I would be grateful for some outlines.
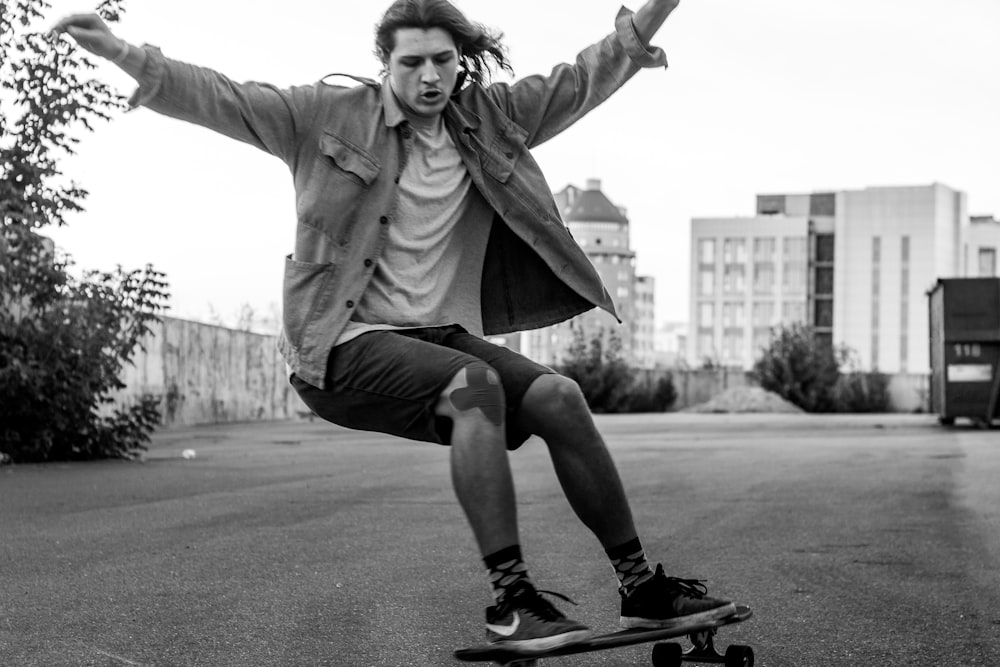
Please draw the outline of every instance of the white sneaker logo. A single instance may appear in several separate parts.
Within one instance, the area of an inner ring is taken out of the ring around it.
[[[487,623],[486,626],[488,630],[504,637],[510,637],[516,632],[520,624],[520,619],[518,613],[514,612],[513,620],[511,624],[507,625],[499,625]]]

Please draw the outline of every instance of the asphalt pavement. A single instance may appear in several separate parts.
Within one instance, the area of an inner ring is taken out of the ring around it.
[[[389,666],[453,664],[452,649],[481,641],[489,589],[474,543],[451,490],[447,449],[303,421],[183,428],[157,433],[144,461],[0,467],[0,666],[283,665]],[[998,667],[1000,661],[1000,435],[964,425],[943,428],[929,415],[820,416],[663,414],[597,417],[628,488],[645,548],[671,575],[705,578],[711,592],[754,607],[751,621],[719,631],[718,644],[750,643],[763,667],[923,665]],[[614,629],[619,610],[614,575],[598,543],[576,520],[561,493],[542,442],[534,439],[512,457],[520,502],[522,545],[537,585],[568,595],[580,604],[565,611],[601,631]],[[542,661],[543,665],[649,665],[649,646]]]

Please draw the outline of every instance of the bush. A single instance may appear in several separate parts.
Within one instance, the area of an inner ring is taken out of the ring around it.
[[[629,391],[624,412],[667,412],[676,402],[678,395],[672,375],[668,373],[653,382],[634,382]]]
[[[27,25],[45,23],[46,2],[16,2],[0,11],[0,134],[0,410],[0,461],[39,461],[131,456],[142,448],[158,419],[158,398],[145,396],[133,407],[111,410],[113,392],[124,387],[118,377],[167,299],[163,275],[148,266],[141,270],[88,271],[79,279],[70,276],[71,260],[59,255],[37,229],[65,224],[66,214],[82,210],[86,192],[74,184],[65,185],[58,168],[58,156],[70,153],[78,140],[70,133],[78,124],[90,130],[92,119],[107,119],[111,111],[123,107],[122,99],[99,81],[83,79],[80,73],[94,66],[65,40],[25,31]],[[121,0],[104,0],[97,11],[113,22],[120,12]]]
[[[773,392],[809,412],[870,413],[891,411],[888,375],[876,372],[868,373],[857,370],[857,354],[847,346],[834,346],[817,338],[811,328],[800,323],[787,327],[773,329],[770,343],[756,363],[751,375],[762,388]],[[849,368],[846,373],[840,369]]]
[[[837,412],[850,413],[880,413],[889,412],[891,408],[891,397],[889,391],[889,376],[881,373],[868,373],[853,371],[841,375],[835,387],[834,398]]]
[[[9,226],[0,240],[0,265],[4,298],[9,305],[0,316],[0,451],[15,462],[83,459],[128,456],[141,449],[159,418],[159,399],[147,396],[137,405],[108,414],[112,392],[125,387],[118,376],[154,320],[163,296],[161,275],[150,268],[128,272],[120,268],[112,273],[87,272],[81,280],[72,279],[65,268],[48,253],[33,232]]]
[[[836,411],[835,388],[840,377],[840,365],[847,355],[846,347],[837,348],[817,338],[811,328],[801,324],[773,328],[769,345],[755,364],[750,376],[761,388],[775,393],[808,412],[832,412]]]
[[[638,381],[637,375],[627,364],[621,354],[621,339],[612,332],[607,338],[606,346],[604,333],[598,332],[588,342],[582,330],[574,328],[574,339],[562,364],[555,366],[556,371],[578,383],[592,411],[602,413],[667,411],[676,401],[677,393],[670,374],[654,383]]]

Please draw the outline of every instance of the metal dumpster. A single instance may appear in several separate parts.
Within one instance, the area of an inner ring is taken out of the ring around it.
[[[929,293],[931,382],[930,387],[931,408],[941,424],[950,425],[959,417],[968,418],[978,425],[990,427],[994,419],[1000,418],[1000,311],[1000,278],[955,278],[939,280]]]

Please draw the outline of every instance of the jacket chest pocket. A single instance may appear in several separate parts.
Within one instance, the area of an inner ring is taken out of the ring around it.
[[[506,183],[513,171],[516,163],[522,152],[526,150],[525,142],[527,137],[527,132],[515,124],[511,123],[499,130],[483,156],[483,170],[492,177],[502,183]]]
[[[327,132],[320,137],[320,151],[326,158],[332,169],[332,175],[362,187],[366,188],[372,184],[380,172],[380,164],[371,156],[353,144],[341,138]]]

